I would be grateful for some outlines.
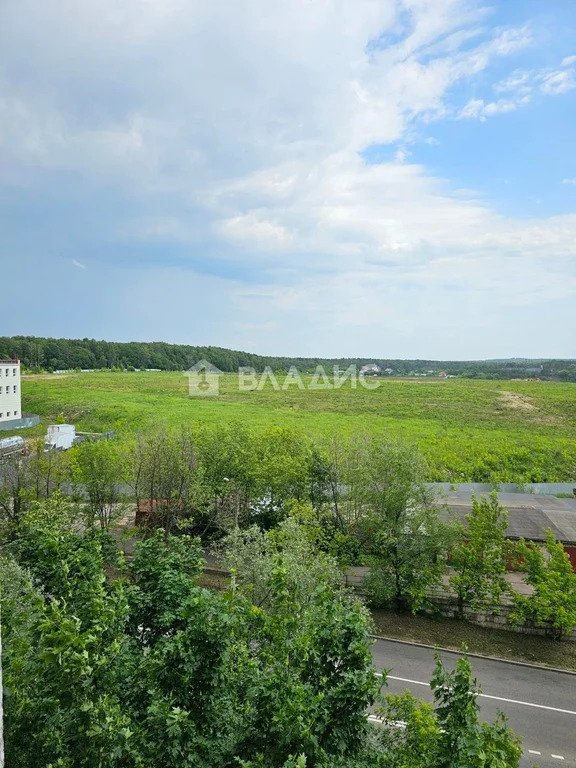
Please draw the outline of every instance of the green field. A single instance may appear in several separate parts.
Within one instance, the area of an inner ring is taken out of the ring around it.
[[[275,391],[269,384],[261,391],[239,391],[236,375],[221,376],[219,397],[188,397],[188,382],[181,373],[156,372],[110,373],[28,376],[23,379],[23,411],[41,414],[44,425],[61,417],[85,431],[116,430],[119,436],[164,425],[170,426],[243,422],[258,430],[278,425],[299,430],[313,437],[346,436],[364,432],[392,434],[417,443],[431,464],[430,479],[437,481],[518,482],[573,481],[576,469],[576,384],[532,381],[496,381],[457,379],[429,379],[383,380],[378,390],[352,389],[349,382],[338,390],[298,390],[294,385],[286,391]]]

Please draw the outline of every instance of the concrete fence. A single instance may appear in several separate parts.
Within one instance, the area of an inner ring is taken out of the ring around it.
[[[463,611],[465,619],[471,623],[485,627],[538,636],[550,636],[551,628],[544,625],[536,625],[529,623],[514,628],[509,622],[509,617],[513,609],[513,603],[510,597],[504,596],[500,606],[496,606],[490,611],[476,611],[466,605]],[[430,615],[439,615],[449,618],[460,618],[459,606],[455,594],[448,588],[446,576],[443,584],[429,591],[428,597],[431,604],[425,611]],[[370,567],[356,566],[344,570],[344,583],[361,593],[363,582],[370,573]],[[514,574],[515,582],[513,586],[518,590],[528,595],[531,588],[516,581],[520,574]],[[570,632],[565,635],[566,639],[576,640],[576,627]]]
[[[446,482],[436,483],[427,483],[428,487],[447,492],[447,493],[457,491],[481,494],[488,494],[495,490],[504,493],[525,493],[539,495],[571,494],[576,486],[576,481],[569,482],[531,483],[503,483],[499,484],[479,483],[450,483]]]

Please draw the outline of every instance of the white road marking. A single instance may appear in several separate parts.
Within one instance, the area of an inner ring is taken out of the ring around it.
[[[387,725],[395,728],[404,729],[406,728],[407,724],[405,721],[401,721],[387,720],[380,718],[374,715],[368,715],[368,721],[376,723],[380,725]]]
[[[574,716],[576,716],[576,711],[568,710],[534,703],[500,697],[481,693],[480,697],[504,702],[536,708]],[[387,678],[393,680],[404,682],[411,684],[424,686],[429,688],[430,687],[429,683],[405,678],[388,675]],[[560,757],[559,759],[564,759]]]
[[[551,757],[555,759],[564,760],[564,757],[559,755],[552,754]]]
[[[528,749],[528,753],[531,754],[537,755],[541,755],[541,752],[539,751]]]

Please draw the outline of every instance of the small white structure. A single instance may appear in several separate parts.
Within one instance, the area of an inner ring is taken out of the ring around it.
[[[0,423],[16,420],[22,418],[21,407],[21,383],[20,360],[8,360],[0,359]]]
[[[54,450],[67,450],[72,447],[76,439],[75,425],[66,424],[48,425],[44,447],[45,451]]]

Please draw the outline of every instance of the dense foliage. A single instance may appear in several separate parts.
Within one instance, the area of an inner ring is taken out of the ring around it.
[[[264,535],[268,542],[259,548],[259,587],[266,590],[266,600],[257,606],[247,573],[239,567],[237,586],[226,594],[208,591],[197,584],[203,561],[199,541],[186,536],[175,537],[158,528],[136,546],[133,559],[124,564],[108,536],[95,523],[79,527],[78,511],[56,495],[47,501],[32,503],[21,516],[0,562],[3,642],[6,764],[18,768],[148,768],[152,765],[175,768],[356,768],[409,766],[426,754],[428,768],[517,766],[520,753],[515,738],[499,719],[493,726],[479,726],[468,666],[449,676],[439,665],[433,685],[440,691],[437,712],[428,712],[432,736],[423,754],[420,723],[396,744],[393,726],[385,722],[377,728],[368,723],[368,709],[378,701],[381,683],[371,662],[368,615],[361,603],[334,583],[329,559],[316,569],[313,581],[307,573],[313,552],[309,533],[293,520]],[[463,701],[467,717],[457,717]],[[231,550],[245,544],[229,540]],[[508,762],[496,760],[498,749]]]
[[[504,575],[514,549],[506,538],[507,514],[495,497],[475,499],[472,510],[461,526],[426,483],[427,465],[415,446],[388,438],[359,436],[347,441],[312,442],[298,432],[277,428],[260,435],[233,424],[219,429],[160,430],[140,435],[134,441],[82,443],[65,452],[43,452],[39,444],[29,455],[0,463],[0,533],[7,541],[18,537],[21,548],[27,540],[21,533],[30,515],[48,507],[56,519],[65,497],[75,502],[79,520],[89,531],[121,531],[120,538],[130,536],[136,502],[136,522],[145,535],[160,527],[167,533],[200,537],[204,546],[214,546],[240,582],[251,581],[250,599],[258,605],[266,603],[268,577],[279,551],[288,562],[307,560],[305,583],[314,583],[320,576],[334,586],[341,567],[367,566],[362,590],[373,605],[417,612],[430,607],[433,596],[451,586],[457,598],[461,616],[471,610],[498,612],[504,591],[515,598],[514,623],[532,622],[550,629],[559,637],[576,624],[576,579],[561,545],[550,538],[546,557],[539,549],[521,543],[516,549],[519,569],[525,568],[534,596],[516,596]]]
[[[58,370],[114,368],[185,370],[204,358],[223,371],[232,372],[243,366],[252,367],[261,372],[266,366],[278,371],[286,371],[293,365],[301,372],[313,371],[318,365],[325,366],[330,372],[335,365],[341,368],[354,364],[360,367],[366,363],[374,363],[384,370],[389,369],[396,375],[406,375],[431,371],[476,378],[556,378],[566,381],[576,381],[576,360],[542,360],[468,361],[464,362],[446,361],[350,358],[301,358],[264,356],[217,347],[169,344],[164,342],[109,342],[90,339],[59,339],[26,336],[0,337],[0,357],[21,359],[27,368]]]
[[[520,541],[516,551],[521,566],[526,573],[526,581],[534,589],[531,595],[515,594],[515,609],[511,617],[512,623],[518,625],[528,621],[536,625],[544,625],[551,635],[560,638],[576,625],[576,575],[573,570],[570,560],[561,543],[556,541],[551,529],[547,534],[545,547],[536,546],[531,542]]]

